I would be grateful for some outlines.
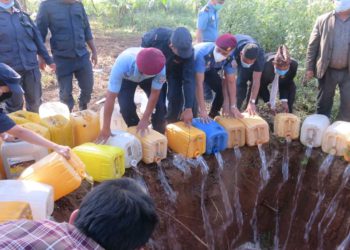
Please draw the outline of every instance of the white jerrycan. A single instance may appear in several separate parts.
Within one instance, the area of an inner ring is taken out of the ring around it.
[[[302,144],[306,146],[319,147],[322,145],[322,139],[325,132],[328,127],[329,127],[330,123],[329,119],[327,116],[319,114],[315,114],[308,116],[304,121],[301,128],[301,132],[300,139]]]
[[[68,120],[70,120],[70,112],[68,107],[66,104],[59,102],[48,102],[40,105],[39,110],[39,115],[41,119],[57,115],[61,115],[65,117]]]
[[[120,108],[118,103],[116,102],[114,106],[113,113],[112,112],[111,122],[110,126],[111,130],[120,130],[125,131],[127,130],[127,126],[120,112]],[[103,106],[100,111],[100,124],[101,130],[103,126],[104,114],[104,106]]]

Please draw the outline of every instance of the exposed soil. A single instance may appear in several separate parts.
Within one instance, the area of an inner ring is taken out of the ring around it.
[[[181,172],[172,166],[171,157],[170,153],[168,159],[162,161],[169,183],[178,194],[176,204],[171,204],[168,200],[158,179],[156,164],[146,165],[140,162],[139,167],[143,174],[151,195],[156,203],[161,221],[156,230],[149,245],[149,249],[190,249],[197,250],[206,249],[205,234],[200,204],[202,175],[199,168],[192,170],[192,176],[186,179]],[[230,202],[233,207],[234,188],[236,184],[239,190],[244,220],[243,231],[237,242],[231,247],[231,242],[239,232],[235,219],[225,232],[220,228],[226,219],[218,181],[218,166],[214,156],[204,156],[210,168],[205,191],[205,204],[209,214],[211,224],[214,230],[216,249],[234,249],[244,243],[253,241],[253,234],[250,223],[260,180],[259,172],[261,164],[257,147],[243,147],[241,161],[237,163],[232,149],[222,152],[225,165],[222,175],[226,187],[229,193]],[[262,191],[259,197],[257,211],[259,236],[261,244],[264,249],[271,249],[273,245],[276,211],[280,212],[280,248],[284,244],[290,222],[291,211],[294,205],[292,201],[298,173],[304,156],[305,147],[297,141],[292,142],[289,154],[290,158],[289,165],[290,172],[289,179],[282,188],[277,198],[276,193],[279,185],[282,181],[281,167],[285,142],[272,136],[270,143],[263,146],[266,153],[271,179]],[[306,167],[306,172],[295,216],[287,249],[317,249],[318,240],[317,233],[317,225],[340,184],[342,175],[347,163],[339,158],[335,159],[330,169],[330,173],[325,180],[326,196],[322,204],[320,213],[312,227],[309,245],[303,240],[304,228],[316,204],[317,198],[317,175],[319,167],[326,156],[320,149],[314,149],[311,157]],[[100,108],[94,103],[103,97],[108,79],[108,75],[116,57],[125,48],[139,45],[139,36],[111,35],[107,36],[95,34],[100,57],[98,68],[102,68],[102,73],[95,75],[95,88],[90,108],[96,110]],[[349,232],[350,220],[350,189],[345,189],[338,209],[336,218],[325,235],[324,242],[324,249],[335,249]],[[57,221],[67,221],[71,212],[78,207],[82,199],[92,186],[85,182],[78,190],[56,202],[55,210],[53,216]],[[58,91],[55,85],[48,85],[44,92],[44,100],[58,100]],[[238,183],[234,183],[234,170],[238,166],[239,176]],[[271,116],[263,111],[264,117],[271,122]],[[128,170],[126,175],[131,177],[132,171]],[[198,236],[204,243],[203,245],[194,235]],[[74,92],[76,97],[78,91],[75,87]],[[279,198],[279,208],[275,206]]]

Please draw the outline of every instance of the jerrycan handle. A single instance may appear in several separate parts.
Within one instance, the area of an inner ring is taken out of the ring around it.
[[[306,133],[307,135],[307,140],[306,140],[308,144],[310,144],[312,147],[313,143],[316,133],[315,129],[311,128],[309,128]]]
[[[337,142],[339,138],[337,135],[336,136],[332,136],[330,137],[330,141],[332,142],[331,144],[330,151],[329,153],[333,155],[335,155],[337,152]]]
[[[261,140],[262,142],[261,136],[260,129],[261,131],[262,127],[258,127],[255,129],[256,135],[256,144],[259,145],[257,144],[262,144],[262,143]]]
[[[287,137],[290,137],[292,134],[292,129],[294,121],[290,120],[292,119],[286,119],[288,120],[284,123],[286,124],[284,133],[285,135],[283,136]]]

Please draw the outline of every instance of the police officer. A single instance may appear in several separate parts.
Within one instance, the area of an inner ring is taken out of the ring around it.
[[[166,58],[166,73],[168,89],[167,97],[168,97],[167,121],[170,123],[178,121],[181,116],[185,123],[191,124],[193,116],[192,108],[193,108],[195,100],[194,62],[194,53],[192,45],[192,38],[190,32],[185,27],[179,27],[174,30],[167,28],[157,28],[150,31],[142,37],[142,47],[155,47],[162,51]]]
[[[86,109],[91,98],[91,94],[93,89],[93,76],[92,65],[90,61],[90,54],[85,46],[87,42],[92,54],[91,60],[96,66],[97,62],[97,52],[94,43],[88,19],[83,5],[80,0],[43,0],[40,5],[36,21],[39,29],[44,40],[45,40],[49,29],[52,36],[50,40],[51,48],[57,68],[57,76],[60,90],[59,95],[62,102],[68,105],[69,109],[72,110],[74,106],[74,100],[72,94],[72,85],[73,73],[76,78],[81,91],[79,99],[79,106],[80,110]]]
[[[165,104],[166,90],[163,86],[166,80],[166,70],[165,66],[166,60],[163,54],[159,49],[153,48],[148,48],[134,47],[125,50],[118,56],[112,68],[110,76],[104,109],[104,115],[103,126],[97,142],[104,142],[111,136],[110,123],[115,101],[118,96],[120,111],[128,127],[137,125],[137,130],[143,134],[148,127],[150,118],[152,114],[152,127],[159,132],[164,133],[165,129],[165,124],[166,108]],[[137,86],[140,86],[148,96],[148,102],[143,116],[140,120],[137,114],[136,106],[134,102],[134,97]]]
[[[51,69],[55,70],[55,65],[52,59],[49,55],[42,41],[39,31],[28,15],[19,9],[15,7],[13,0],[0,0],[0,62],[5,63],[21,75],[21,84],[25,93],[26,107],[27,111],[37,112],[41,102],[41,96],[42,92],[41,85],[41,75],[37,58],[37,55],[42,56],[46,64],[50,65]],[[6,101],[6,108],[8,112],[13,112],[22,109],[23,105],[23,99],[15,93],[13,93],[12,97]]]
[[[237,107],[240,109],[245,99],[249,100],[247,104],[247,112],[252,115],[256,113],[256,100],[258,96],[260,86],[261,76],[263,69],[265,61],[264,55],[264,51],[257,42],[251,36],[239,34],[235,36],[237,40],[237,47],[233,54],[237,65]],[[248,92],[248,81],[252,82]]]
[[[209,118],[213,118],[218,115],[223,105],[223,115],[231,115],[238,118],[241,117],[236,105],[235,70],[232,65],[232,59],[233,61],[232,53],[236,46],[236,40],[234,36],[230,34],[224,34],[217,39],[215,43],[202,43],[195,45],[195,75],[197,91],[196,92],[199,109],[199,114],[203,121],[208,121]],[[208,83],[211,89],[216,93],[210,110],[209,117],[206,110],[203,93],[203,84],[204,80]]]
[[[288,49],[285,45],[281,45],[276,52],[271,53],[267,53],[265,56],[266,62],[262,73],[260,90],[259,91],[259,95],[264,101],[269,103],[269,106],[274,113],[275,111],[277,94],[279,91],[279,95],[283,110],[283,112],[292,113],[294,101],[295,101],[296,87],[294,80],[297,73],[298,63],[295,59],[291,58]],[[269,91],[268,86],[272,84],[271,91]]]

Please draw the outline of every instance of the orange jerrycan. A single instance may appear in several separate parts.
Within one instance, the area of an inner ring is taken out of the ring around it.
[[[97,113],[91,110],[85,110],[80,112],[72,113],[71,116],[71,120],[73,129],[74,139],[74,144],[75,146],[80,145],[87,142],[93,142],[98,137],[100,130],[99,117]]]
[[[73,135],[72,124],[70,120],[61,115],[54,115],[56,116],[47,117],[42,119],[42,125],[48,128],[50,132],[51,137],[51,141],[61,145],[66,145],[72,147],[74,142],[73,139]]]
[[[19,178],[21,180],[29,180],[47,184],[53,187],[54,191],[54,199],[55,201],[77,189],[81,184],[82,179],[86,177],[84,163],[80,160],[78,156],[71,152],[71,156],[69,160],[67,160],[59,154],[54,152],[32,165],[23,171]]]
[[[81,145],[74,148],[73,150],[85,164],[87,173],[96,181],[100,182],[105,180],[119,178],[123,176],[125,172],[125,165],[124,152],[121,148],[107,145],[100,145],[92,143],[86,143]]]
[[[326,153],[333,154],[339,156],[343,156],[347,149],[348,145],[348,141],[350,141],[350,122],[339,121],[335,121],[331,126],[329,126],[325,132],[322,142],[322,150]]]
[[[344,159],[349,162],[350,162],[350,139],[347,144],[347,149],[345,151],[344,155]]]
[[[285,138],[296,139],[299,137],[300,125],[300,118],[293,114],[287,113],[280,113],[275,116],[274,123],[274,132],[276,136]]]
[[[27,123],[21,124],[22,127],[32,131],[33,132],[40,135],[45,138],[49,140],[51,139],[50,132],[48,128],[42,125],[36,124],[38,123],[29,122]]]
[[[17,124],[22,124],[30,122],[36,123],[40,123],[41,121],[39,114],[23,110],[20,110],[9,114],[9,117]]]
[[[142,145],[143,157],[142,159],[144,163],[148,164],[152,163],[156,163],[167,157],[167,138],[162,134],[152,129],[148,129],[148,132],[145,132],[145,135],[143,136],[136,132],[136,126],[128,128],[128,132],[134,135],[140,140]]]
[[[32,220],[33,218],[31,209],[29,203],[25,202],[0,202],[0,212],[1,210],[0,217],[0,223],[3,223],[9,221],[24,219]]]
[[[227,131],[228,135],[228,143],[227,148],[232,148],[236,146],[237,146],[241,147],[245,145],[245,127],[243,123],[239,120],[234,118],[230,118],[221,116],[217,116],[216,118],[215,116],[215,121],[221,125]]]
[[[239,120],[245,125],[246,131],[246,144],[249,146],[254,146],[259,144],[263,144],[269,142],[269,130],[268,123],[259,116],[257,115],[251,116],[247,113],[243,113],[241,114],[245,117],[244,118]]]
[[[184,122],[177,122],[172,124],[168,124],[166,128],[166,134],[168,141],[169,148],[175,152],[189,158],[193,158],[201,155],[205,153],[206,147],[206,136],[204,132],[192,126],[186,126]]]

